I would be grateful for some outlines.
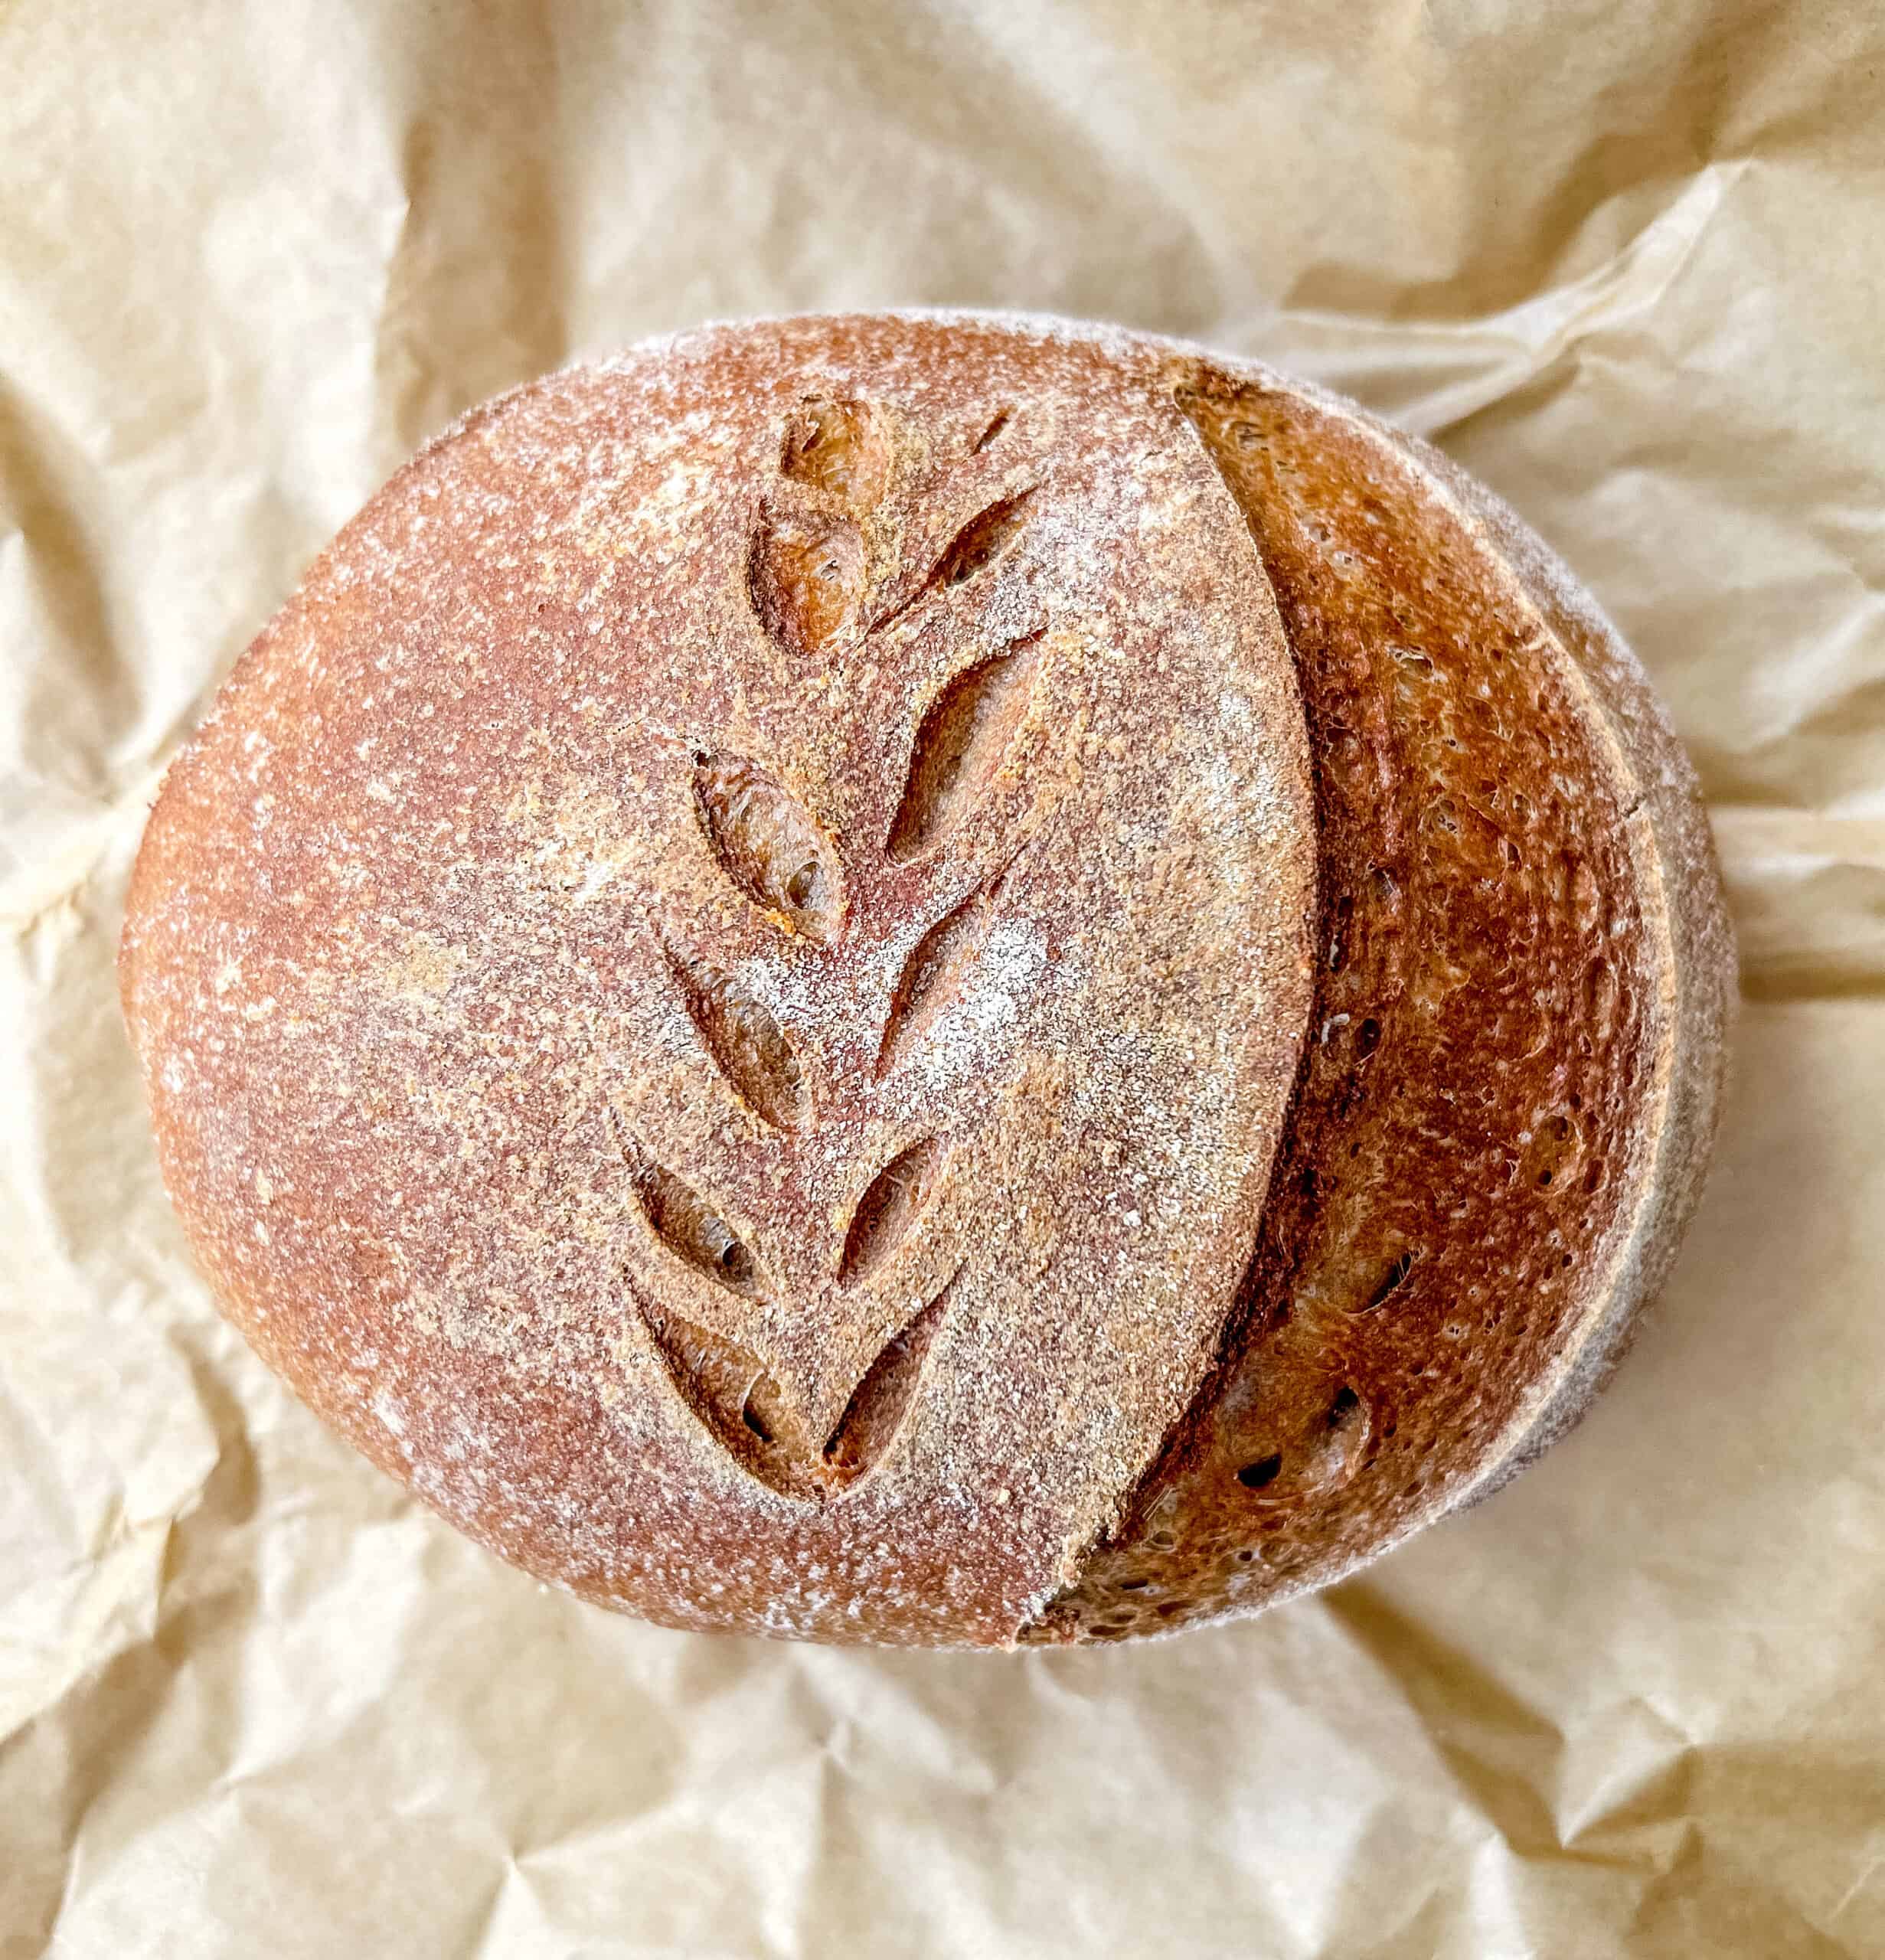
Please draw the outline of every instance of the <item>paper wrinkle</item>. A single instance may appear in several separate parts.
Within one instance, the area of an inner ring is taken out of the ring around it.
[[[1731,807],[1716,813],[1716,831],[1727,864],[1740,940],[1743,992],[1750,999],[1779,1002],[1885,994],[1885,820]]]
[[[1565,1738],[1550,1716],[1530,1707],[1488,1668],[1403,1617],[1374,1595],[1365,1580],[1339,1588],[1328,1597],[1329,1610],[1373,1659],[1427,1733],[1436,1766],[1510,1848],[1527,1855],[1560,1843],[1542,1784],[1557,1769]],[[1471,1709],[1472,1741],[1462,1740],[1458,1713]]]
[[[0,818],[21,847],[16,852],[0,848],[0,929],[27,939],[57,910],[74,907],[81,896],[94,887],[107,858],[123,848],[128,829],[141,825],[155,796],[162,773],[161,766],[141,770],[135,783],[108,805],[71,805],[59,809],[57,792],[29,780],[16,785],[12,795],[0,789]]]
[[[1837,629],[1819,639],[1809,665],[1803,659],[1789,692],[1794,698],[1776,703],[1778,712],[1754,751],[1779,747],[1791,737],[1885,727],[1885,673],[1877,670],[1881,619],[1885,618],[1885,593],[1867,588],[1856,567],[1837,559],[1826,567],[1825,583],[1842,589],[1845,599]],[[1836,814],[1880,815],[1885,785],[1873,789],[1866,808],[1856,809],[1844,801]]]
[[[0,1954],[328,1960],[336,1953],[541,1956],[1152,1954],[1314,1960],[1885,1954],[1885,866],[1884,366],[1877,322],[1877,94],[1885,18],[1846,0],[1567,12],[1383,1],[1357,11],[953,0],[949,6],[599,9],[257,7],[158,14],[19,0],[0,18]],[[619,1622],[495,1564],[328,1436],[217,1319],[164,1199],[117,1006],[113,945],[138,835],[163,766],[234,658],[330,534],[417,443],[476,401],[564,361],[716,315],[952,303],[1101,315],[1259,355],[1434,436],[1560,548],[1637,647],[1704,773],[1736,917],[1747,997],[1717,1170],[1671,1287],[1587,1424],[1509,1489],[1321,1599],[1142,1649],[1001,1657],[801,1651]]]
[[[1404,426],[1443,446],[1447,435],[1489,407],[1534,385],[1589,342],[1626,335],[1632,324],[1650,314],[1681,277],[1746,163],[1710,165],[1685,184],[1658,215],[1609,260],[1573,281],[1530,297],[1468,327],[1383,329],[1382,338],[1419,345],[1425,338],[1445,365],[1472,363],[1470,371],[1456,381],[1397,404],[1397,418]]]

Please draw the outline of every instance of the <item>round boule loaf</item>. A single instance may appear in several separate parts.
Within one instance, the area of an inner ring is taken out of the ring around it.
[[[482,1544],[582,1597],[665,1622],[845,1641],[993,1647],[1122,1638],[1252,1610],[1331,1579],[1505,1477],[1575,1419],[1602,1381],[1693,1207],[1713,1126],[1733,960],[1693,776],[1629,652],[1535,536],[1439,456],[1340,400],[1248,362],[1116,331],[992,315],[810,317],[707,328],[553,376],[475,410],[400,472],[331,545],[247,653],[165,780],[136,865],[120,964],[167,1185],[222,1310],[335,1430]]]

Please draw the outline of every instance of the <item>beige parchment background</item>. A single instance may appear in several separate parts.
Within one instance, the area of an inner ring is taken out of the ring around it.
[[[1865,0],[0,0],[0,1956],[377,1960],[384,1956],[1870,1956],[1885,1954],[1885,14]],[[570,357],[714,315],[890,303],[1001,304],[1116,318],[1254,353],[1344,388],[1434,439],[1510,499],[1584,575],[1658,679],[1710,792],[1742,937],[1747,1000],[1718,1170],[1674,1283],[1615,1388],[1579,1434],[1508,1492],[1325,1597],[1172,1644],[1010,1659],[822,1651],[652,1631],[541,1591],[458,1540],[318,1428],[213,1316],[157,1186],[110,971],[128,859],[161,766],[309,557],[419,441],[466,403]]]

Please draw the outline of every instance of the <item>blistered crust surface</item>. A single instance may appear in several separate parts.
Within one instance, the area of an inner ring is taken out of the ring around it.
[[[1251,524],[1295,652],[1316,762],[1321,880],[1312,1034],[1238,1324],[1214,1377],[1122,1520],[1029,1638],[1116,1638],[1257,1607],[1336,1576],[1485,1485],[1563,1426],[1589,1400],[1692,1204],[1711,1126],[1728,961],[1717,887],[1691,781],[1641,682],[1603,641],[1554,601],[1534,540],[1523,584],[1500,550],[1516,534],[1495,505],[1462,505],[1416,456],[1349,413],[1286,384],[1174,362],[1174,387]],[[1672,923],[1665,886],[1671,873],[1690,882]]]
[[[544,1577],[655,1619],[843,1639],[1005,1644],[1066,1584],[1197,1393],[1234,1308],[1307,1024],[1315,835],[1304,720],[1279,619],[1243,516],[1156,369],[1090,340],[890,319],[722,329],[552,379],[479,411],[403,472],[341,535],[253,648],[166,784],[139,861],[124,951],[125,987],[171,1191],[225,1310],[328,1422],[466,1531]]]

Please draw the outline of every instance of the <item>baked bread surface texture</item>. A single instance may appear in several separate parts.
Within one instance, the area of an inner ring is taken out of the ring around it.
[[[1707,834],[1687,768],[1627,652],[1534,538],[1445,463],[1347,407],[1247,364],[1113,332],[995,317],[803,318],[707,329],[546,379],[475,411],[404,469],[341,534],[251,648],[165,782],[135,874],[121,969],[167,1184],[223,1310],[330,1425],[477,1540],[557,1585],[662,1622],[835,1640],[995,1647],[1163,1632],[1322,1583],[1508,1472],[1582,1409],[1671,1252],[1707,1152],[1731,964]]]

